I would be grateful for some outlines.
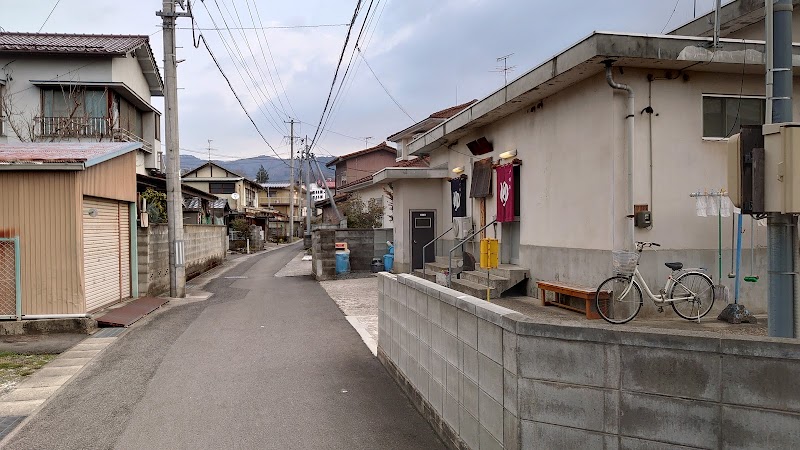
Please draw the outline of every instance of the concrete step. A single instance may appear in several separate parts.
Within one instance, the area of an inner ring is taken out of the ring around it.
[[[494,269],[491,269],[490,273],[509,280],[503,289],[506,290],[511,288],[523,281],[530,278],[530,271],[526,268],[517,265],[507,264],[500,264],[498,268]],[[483,273],[484,280],[486,276],[486,270],[484,269],[476,268],[476,272]]]
[[[436,282],[436,277],[435,273],[430,270],[426,271],[426,272],[423,276],[423,270],[421,269],[415,269],[413,273],[416,276],[425,279],[429,281]]]
[[[480,284],[487,285],[487,275],[485,271],[480,271],[477,270],[473,271],[462,271],[459,278]],[[509,285],[510,281],[508,278],[493,274],[489,274],[489,284],[492,288],[497,289],[501,292],[503,292],[513,286]]]
[[[451,288],[469,295],[482,299],[486,299],[487,285],[471,281],[467,279],[452,279],[451,284]],[[501,293],[498,289],[490,288],[490,299],[499,298]]]

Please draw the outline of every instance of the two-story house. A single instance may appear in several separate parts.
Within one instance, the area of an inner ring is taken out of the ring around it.
[[[0,142],[108,142],[119,141],[139,142],[143,144],[137,155],[136,173],[146,174],[148,169],[161,169],[161,149],[160,112],[150,104],[151,96],[163,96],[163,83],[147,35],[109,35],[0,32]]]
[[[289,222],[293,219],[294,225],[294,233],[295,237],[300,237],[303,235],[305,212],[305,206],[306,188],[303,186],[296,186],[293,195],[288,182],[268,182],[261,185],[267,194],[260,197],[260,206],[274,212],[273,214],[274,220],[270,220],[270,237],[286,239],[289,235],[290,231]],[[293,203],[294,207],[294,213],[292,218],[290,207]]]
[[[339,156],[325,164],[327,168],[335,167],[335,182],[337,191],[342,186],[370,175],[385,167],[393,165],[396,159],[396,150],[383,141],[381,144],[351,153]]]

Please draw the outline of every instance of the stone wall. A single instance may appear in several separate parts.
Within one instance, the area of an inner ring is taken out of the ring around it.
[[[320,281],[334,279],[336,275],[335,270],[335,230],[323,229],[312,231],[312,273],[315,278]]]
[[[166,224],[152,224],[146,228],[138,228],[138,255],[139,289],[140,295],[158,295],[169,290],[169,259],[168,228]],[[184,245],[187,279],[194,277],[219,264],[225,259],[228,245],[226,227],[221,225],[188,225],[184,224]]]
[[[636,327],[571,321],[560,324],[545,323],[413,276],[382,273],[378,278],[379,304],[379,358],[450,448],[491,449],[616,448],[792,448],[800,439],[800,342],[793,340],[685,331],[673,332]]]

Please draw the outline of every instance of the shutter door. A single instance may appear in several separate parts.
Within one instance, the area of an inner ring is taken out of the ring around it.
[[[127,204],[123,202],[118,202],[119,225],[120,259],[120,290],[122,299],[131,297],[131,281],[130,276],[131,272],[130,263],[130,232],[129,209]]]
[[[118,202],[84,197],[83,204],[84,271],[85,275],[86,310],[90,312],[121,299],[120,281],[120,256],[119,209]],[[92,210],[96,211],[96,215],[88,212]]]

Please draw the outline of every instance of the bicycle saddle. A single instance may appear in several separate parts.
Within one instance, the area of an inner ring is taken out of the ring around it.
[[[679,262],[668,262],[664,265],[674,271],[677,271],[682,269],[683,267],[683,263]]]

